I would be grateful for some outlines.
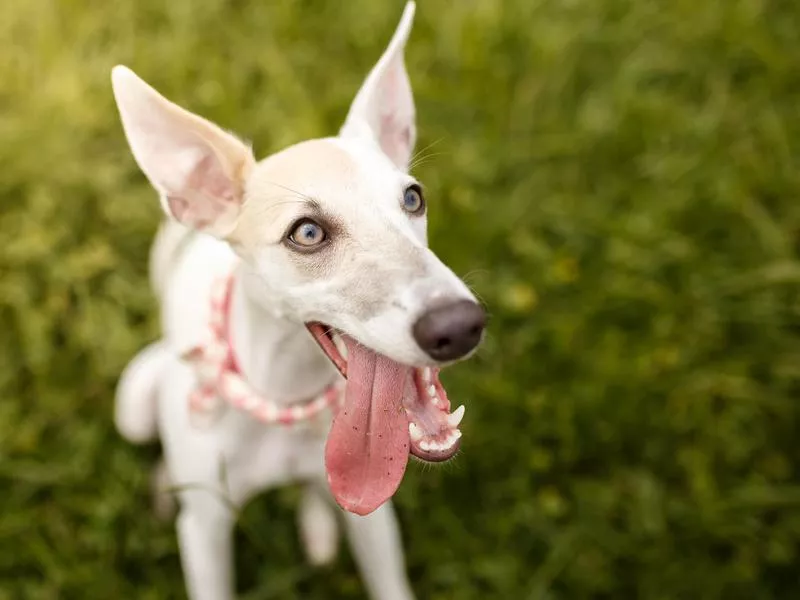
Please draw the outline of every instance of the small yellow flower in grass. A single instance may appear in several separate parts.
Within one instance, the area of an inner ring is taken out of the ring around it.
[[[538,503],[542,511],[547,515],[551,517],[557,517],[563,514],[567,508],[565,500],[556,488],[551,486],[547,486],[538,493]]]
[[[671,347],[663,347],[656,349],[653,358],[655,365],[659,368],[670,368],[675,366],[680,359],[680,351],[678,348],[670,346]]]
[[[529,457],[529,466],[532,471],[537,472],[546,472],[551,468],[553,461],[553,456],[551,452],[541,448],[534,449]],[[545,502],[543,501],[540,496],[540,501]]]
[[[522,282],[516,282],[506,288],[502,296],[502,302],[510,310],[520,313],[531,311],[538,304],[538,296],[535,289],[529,284]]]
[[[571,283],[578,279],[579,275],[579,268],[576,260],[571,257],[563,257],[556,261],[552,269],[552,274],[557,281],[561,283]]]

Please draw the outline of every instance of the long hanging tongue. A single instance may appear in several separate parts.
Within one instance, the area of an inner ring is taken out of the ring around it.
[[[347,347],[347,381],[345,403],[335,417],[327,440],[325,460],[330,488],[337,502],[343,509],[361,515],[369,514],[391,497],[400,485],[409,457],[409,441],[408,420],[403,407],[403,395],[411,369],[374,352],[345,336]]]

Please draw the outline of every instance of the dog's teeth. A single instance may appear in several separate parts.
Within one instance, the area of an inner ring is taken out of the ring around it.
[[[429,441],[425,440],[424,440],[419,443],[420,448],[424,451],[429,451],[432,449],[432,445]]]
[[[428,393],[431,398],[436,398],[436,390],[435,386],[431,384],[428,389]]]
[[[409,433],[410,437],[413,442],[419,442],[424,436],[423,432],[419,426],[413,422],[409,422]]]
[[[464,416],[465,412],[465,405],[461,405],[446,417],[449,425],[454,429],[458,427],[462,420]]]
[[[431,369],[428,367],[424,367],[422,371],[423,380],[425,383],[429,383],[431,379]]]
[[[457,429],[450,432],[443,444],[444,448],[448,450],[452,448],[461,436],[461,432]]]

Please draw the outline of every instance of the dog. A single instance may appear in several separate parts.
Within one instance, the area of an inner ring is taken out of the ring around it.
[[[463,407],[453,410],[437,375],[442,367],[472,355],[484,335],[486,313],[466,285],[427,248],[426,204],[420,183],[408,173],[416,137],[414,101],[403,57],[416,6],[410,1],[385,52],[364,81],[337,136],[301,142],[257,162],[249,145],[212,123],[171,103],[123,65],[112,69],[112,86],[124,131],[136,163],[158,193],[166,216],[154,240],[150,260],[151,282],[161,306],[162,338],[141,351],[123,371],[116,394],[115,423],[122,435],[136,444],[160,438],[164,458],[154,471],[157,506],[166,512],[171,489],[178,501],[177,532],[187,593],[194,600],[226,600],[234,595],[232,532],[237,509],[262,490],[298,482],[304,485],[298,521],[307,556],[313,564],[325,564],[336,555],[340,517],[370,597],[376,600],[413,599],[391,499],[401,482],[410,454],[424,461],[445,461],[459,450]]]

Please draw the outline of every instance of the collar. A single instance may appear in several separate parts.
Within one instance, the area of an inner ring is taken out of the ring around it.
[[[242,373],[231,342],[230,311],[235,279],[233,270],[216,279],[211,290],[209,324],[205,341],[183,354],[182,358],[193,366],[197,377],[197,386],[189,396],[190,413],[194,422],[208,424],[218,419],[227,407],[243,411],[262,423],[270,425],[292,425],[312,419],[328,408],[335,410],[343,402],[344,381],[338,381],[330,385],[319,395],[303,403],[282,406],[264,397],[252,388]]]

